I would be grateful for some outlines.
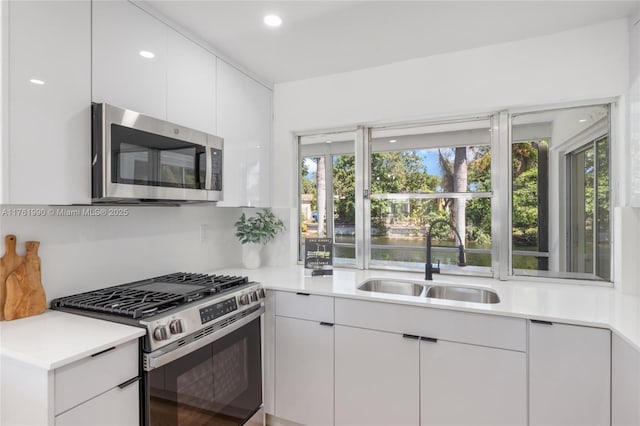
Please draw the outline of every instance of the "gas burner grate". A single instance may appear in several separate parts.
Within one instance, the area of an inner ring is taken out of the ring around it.
[[[217,294],[248,283],[247,277],[185,273],[174,273],[147,280],[96,290],[58,299],[51,303],[57,308],[72,308],[89,311],[118,315],[136,319],[154,315],[211,295]],[[137,288],[141,287],[153,287],[155,283],[171,285],[172,291],[155,291]],[[184,289],[180,289],[180,285],[185,285]]]

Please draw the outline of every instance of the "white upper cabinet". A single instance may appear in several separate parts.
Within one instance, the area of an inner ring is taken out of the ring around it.
[[[224,138],[224,201],[217,205],[224,206],[268,207],[271,201],[269,168],[270,164],[272,112],[272,91],[258,83],[222,60],[217,59],[217,134]]]
[[[92,64],[92,101],[97,102],[105,102],[158,118],[167,119],[167,26],[128,1],[93,1],[93,20],[92,33],[93,41]]]
[[[247,205],[265,207],[270,205],[270,192],[271,184],[270,162],[272,123],[272,91],[253,80],[248,78],[248,97],[250,104],[245,117],[249,120],[247,152],[247,168],[246,172],[247,184]]]
[[[168,48],[167,52],[168,60],[167,76],[168,80],[167,109],[167,120],[172,122],[212,134],[216,134],[216,57],[193,42],[172,29],[168,29]]]
[[[3,21],[1,38],[9,41],[2,48],[2,68],[9,73],[2,83],[2,109],[8,112],[2,133],[2,192],[0,202],[7,204],[66,204],[90,202],[91,131],[90,127],[91,75],[91,5],[89,1],[58,2],[11,1],[1,3]]]

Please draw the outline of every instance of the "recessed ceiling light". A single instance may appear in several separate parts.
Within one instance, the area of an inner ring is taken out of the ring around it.
[[[39,85],[43,85],[46,83],[42,80],[36,79],[30,79],[29,81],[33,84]]]
[[[267,26],[274,27],[278,27],[282,24],[282,20],[279,16],[271,14],[270,15],[266,15],[264,18],[264,22]]]
[[[155,54],[152,52],[143,50],[139,52],[140,56],[144,57],[145,58],[151,59],[155,57]]]
[[[389,143],[395,143],[398,141],[394,139],[391,140],[389,140]]]
[[[327,141],[324,142],[328,144],[332,143],[332,141],[331,140],[327,140]]]
[[[580,119],[579,122],[582,123],[586,122],[588,120],[586,119]]]

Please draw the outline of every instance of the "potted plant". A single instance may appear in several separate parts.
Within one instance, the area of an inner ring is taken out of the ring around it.
[[[258,211],[255,216],[249,217],[243,212],[239,219],[235,224],[236,230],[235,234],[243,245],[243,263],[246,268],[251,269],[259,268],[261,262],[260,253],[263,246],[274,238],[281,231],[285,229],[284,223],[269,210],[263,208],[262,211]]]

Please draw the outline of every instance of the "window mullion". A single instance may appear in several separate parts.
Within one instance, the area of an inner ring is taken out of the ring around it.
[[[330,238],[335,238],[334,225],[334,213],[335,209],[334,204],[334,196],[333,173],[333,155],[328,153],[325,157],[325,193],[326,197],[325,201],[326,209],[326,236]]]
[[[356,131],[355,144],[355,203],[356,215],[355,219],[356,235],[356,265],[358,269],[363,269],[368,268],[370,252],[369,244],[370,228],[370,199],[364,197],[365,190],[370,191],[369,172],[369,130],[363,127],[359,127]]]
[[[492,123],[492,135],[491,140],[493,156],[497,160],[492,162],[491,168],[492,174],[492,186],[494,195],[492,199],[492,248],[493,252],[492,259],[492,268],[495,278],[502,280],[507,280],[511,270],[511,231],[512,227],[511,198],[511,163],[510,118],[507,112],[503,111],[493,116]]]

